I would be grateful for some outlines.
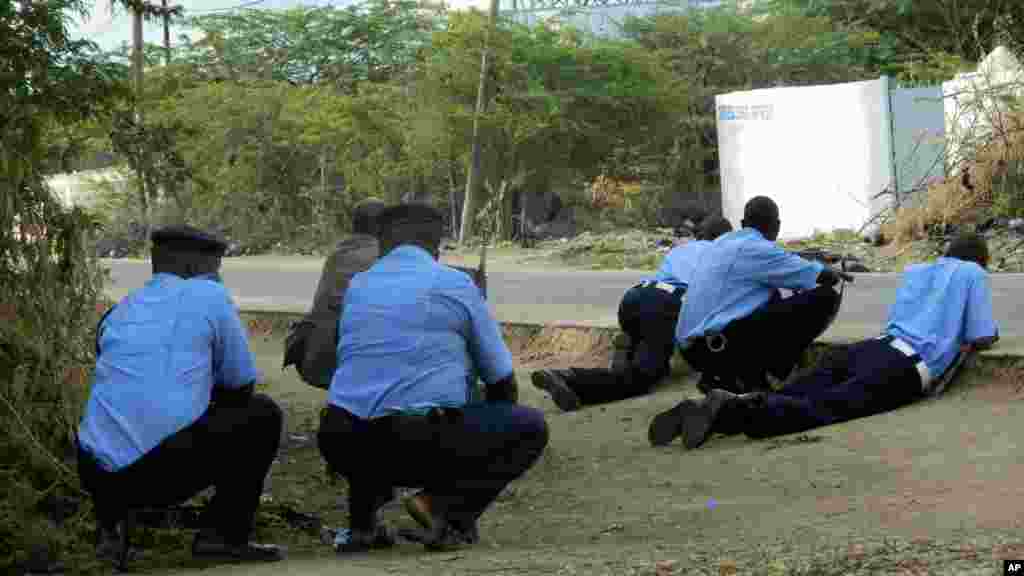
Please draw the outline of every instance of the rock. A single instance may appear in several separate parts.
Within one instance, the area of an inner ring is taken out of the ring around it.
[[[1024,232],[1024,219],[1020,218],[1016,218],[1008,221],[1008,228],[1012,231],[1018,233]]]

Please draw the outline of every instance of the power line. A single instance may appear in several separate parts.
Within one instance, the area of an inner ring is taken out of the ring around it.
[[[255,0],[231,7],[201,10],[189,10],[189,14],[204,13],[208,13],[230,11],[263,4],[266,0]]]

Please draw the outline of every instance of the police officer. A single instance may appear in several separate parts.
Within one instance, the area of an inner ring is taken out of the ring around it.
[[[665,256],[657,273],[626,292],[618,310],[619,323],[629,343],[625,366],[612,365],[611,369],[591,368],[570,368],[566,370],[543,370],[532,372],[532,385],[549,393],[555,403],[564,411],[573,411],[583,406],[618,401],[646,394],[656,383],[669,374],[671,357],[675,349],[675,330],[684,298],[702,254],[720,236],[733,230],[731,224],[723,217],[710,217],[703,223],[696,239],[674,248]]]
[[[940,394],[957,366],[957,355],[989,347],[998,340],[998,328],[993,318],[991,296],[987,273],[988,250],[984,239],[976,235],[964,235],[952,242],[944,257],[933,263],[914,265],[906,270],[882,336],[855,343],[842,353],[775,393],[754,393],[739,395],[715,388],[701,401],[687,400],[655,418],[650,429],[651,443],[662,446],[681,434],[688,449],[699,447],[711,433],[744,434],[756,439],[802,431],[888,411],[926,397]]]
[[[99,527],[98,554],[124,567],[129,555],[132,510],[179,504],[212,485],[217,492],[203,515],[203,529],[196,535],[191,552],[197,557],[249,561],[275,561],[283,556],[277,547],[248,543],[266,475],[277,452],[282,428],[282,412],[270,398],[253,392],[258,375],[248,344],[246,331],[218,273],[226,244],[221,240],[190,227],[170,227],[152,232],[152,277],[146,285],[123,298],[99,323],[97,341],[98,355],[93,384],[78,434],[80,479],[94,501]]]
[[[337,325],[343,298],[351,278],[356,274],[369,268],[379,256],[377,217],[386,206],[382,201],[370,198],[357,204],[353,211],[352,235],[338,243],[335,249],[325,262],[315,291],[312,309],[306,317],[294,327],[286,340],[284,367],[294,363],[303,381],[318,388],[328,389],[336,367]]]
[[[379,217],[382,257],[370,269],[353,277],[346,294],[339,330],[338,367],[328,393],[327,413],[318,434],[319,449],[328,464],[348,479],[350,526],[349,536],[335,542],[340,552],[392,546],[394,537],[378,520],[378,510],[393,498],[395,487],[422,488],[430,504],[430,531],[421,537],[428,548],[441,548],[477,541],[477,520],[505,486],[532,466],[548,442],[547,426],[540,411],[516,404],[518,395],[511,355],[478,287],[468,275],[436,262],[443,233],[442,214],[423,204],[406,204],[387,208]],[[486,387],[486,402],[470,403],[470,376],[478,372]]]
[[[745,207],[742,229],[722,236],[702,254],[676,328],[676,337],[684,357],[695,370],[702,373],[700,389],[718,388],[736,391],[769,390],[768,373],[781,381],[786,379],[804,351],[827,327],[839,304],[839,295],[832,287],[842,280],[853,281],[851,276],[784,251],[775,241],[780,231],[779,209],[771,199],[762,196],[751,199]],[[782,298],[780,288],[796,291],[789,298]]]

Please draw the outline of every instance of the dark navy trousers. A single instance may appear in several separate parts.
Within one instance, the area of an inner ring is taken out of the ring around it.
[[[857,343],[818,366],[814,371],[796,380],[777,393],[766,394],[762,402],[749,408],[743,419],[743,433],[754,438],[762,438],[799,432],[892,410],[920,399],[923,395],[920,376],[915,367],[917,357],[908,357],[884,341],[874,339]]]
[[[392,499],[396,487],[422,488],[431,496],[432,506],[445,512],[446,517],[455,525],[467,526],[475,522],[506,486],[527,471],[538,459],[548,442],[548,428],[541,412],[532,408],[510,403],[480,403],[466,406],[443,418],[412,416],[391,416],[367,420],[356,418],[341,408],[328,406],[318,433],[319,448],[326,462],[348,480],[350,527],[355,530],[369,530],[374,524],[377,510]]]
[[[129,511],[180,504],[211,485],[216,489],[213,499],[203,512],[202,522],[205,529],[235,544],[245,543],[252,529],[254,517],[259,505],[265,479],[277,454],[283,425],[283,413],[274,401],[263,394],[256,394],[243,402],[230,405],[213,404],[197,421],[169,437],[133,464],[115,472],[104,470],[88,451],[79,448],[78,469],[82,485],[92,496],[100,523],[108,526],[124,518]]]
[[[624,295],[618,311],[619,325],[630,338],[629,368],[626,372],[617,373],[601,368],[571,368],[567,384],[577,395],[584,406],[619,401],[648,393],[655,384],[669,374],[671,357],[675,349],[675,330],[686,289],[681,287],[669,292],[650,285],[639,285],[628,290]]]
[[[772,300],[748,316],[732,321],[722,331],[727,340],[724,350],[712,352],[702,338],[681,353],[687,361],[697,372],[718,377],[730,387],[737,381],[744,383],[748,392],[768,386],[765,376],[768,372],[780,380],[786,380],[812,342],[825,331],[839,301],[839,294],[831,287],[819,286],[813,289],[794,294],[785,299],[777,292]]]

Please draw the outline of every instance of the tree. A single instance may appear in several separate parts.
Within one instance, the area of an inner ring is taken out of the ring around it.
[[[890,48],[889,58],[881,66],[882,71],[906,81],[932,83],[949,79],[953,74],[978,61],[999,44],[1004,44],[1021,54],[1021,39],[1024,35],[1024,4],[1014,0],[961,0],[953,2],[942,0],[774,0],[768,5],[767,10],[784,10],[828,17],[841,28],[874,31]]]
[[[73,494],[78,490],[75,475],[60,457],[72,446],[91,361],[93,320],[103,278],[95,261],[88,257],[85,240],[95,223],[84,211],[63,208],[43,182],[49,152],[62,143],[49,140],[66,126],[92,119],[107,112],[126,92],[115,80],[117,74],[95,59],[95,47],[87,42],[68,39],[66,27],[67,14],[84,10],[79,0],[51,0],[47,2],[0,2],[0,149],[0,413],[0,448],[6,472],[0,477],[0,565],[9,570],[31,541],[35,544],[55,536],[32,511],[44,494]]]
[[[485,179],[490,188],[500,236],[509,237],[513,197],[521,187],[542,191],[550,188],[553,181],[593,177],[601,172],[615,149],[642,143],[656,144],[667,134],[662,129],[679,108],[684,95],[665,67],[639,47],[622,42],[602,41],[585,44],[577,34],[556,32],[543,26],[530,27],[505,23],[491,38],[493,102],[483,121]],[[435,34],[418,90],[422,99],[435,109],[437,121],[422,125],[424,130],[438,131],[439,122],[447,136],[448,153],[465,160],[485,25],[480,12],[452,14],[446,29]]]
[[[327,83],[351,94],[361,82],[382,82],[401,77],[415,67],[419,51],[425,47],[438,22],[437,13],[424,10],[413,0],[372,0],[342,9],[331,7],[300,7],[280,11],[252,9],[223,14],[206,15],[190,18],[187,22],[204,34],[203,40],[188,45],[181,56],[208,79],[229,78],[234,81],[265,77],[262,72],[269,66],[272,80],[302,85]]]

